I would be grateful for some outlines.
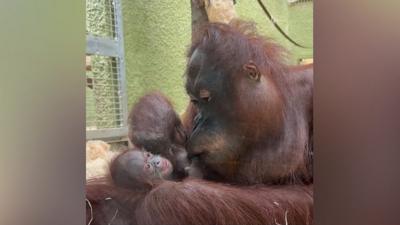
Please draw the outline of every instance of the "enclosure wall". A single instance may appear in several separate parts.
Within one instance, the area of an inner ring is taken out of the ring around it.
[[[182,76],[184,72],[184,66],[186,62],[185,55],[186,48],[190,42],[191,36],[191,13],[190,0],[171,1],[167,0],[122,0],[124,24],[124,33],[128,102],[129,106],[145,93],[151,90],[159,90],[166,94],[173,102],[178,112],[182,112],[188,101],[183,87],[184,81]],[[312,36],[313,18],[312,1],[292,4],[288,4],[286,0],[263,0],[269,11],[283,30],[299,43],[309,47],[312,47]],[[236,11],[240,18],[251,20],[256,22],[261,33],[274,39],[289,49],[293,56],[290,61],[294,63],[300,58],[312,58],[312,48],[306,49],[296,47],[284,38],[276,29],[255,0],[237,0],[235,7]]]
[[[182,112],[187,103],[184,88],[184,83],[183,74],[186,61],[185,56],[186,46],[190,44],[191,36],[191,20],[190,1],[184,0],[177,1],[163,0],[122,0],[123,8],[125,49],[126,63],[126,70],[128,97],[128,102],[129,106],[149,90],[159,90],[168,96],[173,102],[178,112]]]

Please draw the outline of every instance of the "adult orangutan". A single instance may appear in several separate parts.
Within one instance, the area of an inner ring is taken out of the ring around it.
[[[188,54],[188,63],[186,73],[186,89],[191,101],[183,119],[183,124],[189,137],[186,143],[189,159],[194,161],[208,181],[188,178],[182,181],[161,181],[149,191],[138,192],[131,189],[122,189],[115,184],[87,185],[87,199],[97,205],[93,214],[101,218],[110,218],[114,211],[108,209],[100,210],[101,202],[104,197],[112,198],[114,206],[121,211],[121,219],[127,224],[167,224],[176,225],[235,224],[239,225],[272,224],[312,224],[312,192],[312,85],[312,67],[289,67],[282,62],[281,55],[283,50],[269,40],[257,35],[250,23],[236,22],[229,25],[214,23],[208,24],[203,33],[193,42]],[[97,219],[97,224],[106,223],[105,219]]]
[[[235,27],[219,24],[211,24],[199,41],[194,43],[189,52],[189,61],[187,69],[186,89],[190,97],[195,113],[185,120],[185,124],[193,125],[190,138],[186,146],[191,158],[198,157],[202,163],[204,171],[208,176],[241,184],[278,183],[295,183],[304,182],[308,183],[312,180],[310,142],[312,115],[312,68],[288,68],[283,65],[279,56],[283,52],[279,47],[251,32],[249,24],[239,24]]]

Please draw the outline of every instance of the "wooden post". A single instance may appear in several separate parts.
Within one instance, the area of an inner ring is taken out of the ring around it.
[[[196,33],[204,24],[208,22],[212,22],[229,23],[233,19],[237,17],[234,7],[234,3],[233,0],[191,0],[192,22],[192,39],[195,37]]]
[[[234,6],[233,0],[204,0],[204,4],[207,15],[210,22],[213,22],[228,23],[233,19],[237,17]]]
[[[191,2],[192,22],[192,41],[196,35],[196,34],[202,26],[208,22],[208,18],[204,7],[204,0],[190,0]]]

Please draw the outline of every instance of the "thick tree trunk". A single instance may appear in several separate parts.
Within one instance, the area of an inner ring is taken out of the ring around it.
[[[190,0],[191,2],[192,22],[192,40],[195,39],[196,34],[199,30],[200,26],[201,27],[208,22],[208,18],[204,7],[204,0]]]
[[[214,22],[229,23],[233,18],[237,17],[236,14],[233,0],[191,0],[192,22],[192,40],[196,35],[196,34],[203,25],[208,22]]]
[[[234,6],[233,0],[204,0],[204,6],[207,13],[208,18],[210,22],[214,22],[229,23],[233,18],[237,17],[236,14]]]

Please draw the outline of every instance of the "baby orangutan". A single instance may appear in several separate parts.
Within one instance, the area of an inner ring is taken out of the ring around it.
[[[196,167],[196,163],[194,162],[190,165],[187,158],[187,153],[185,147],[187,135],[179,117],[175,111],[171,103],[162,93],[156,92],[152,92],[139,99],[137,103],[133,105],[129,117],[129,140],[135,147],[143,149],[154,154],[159,155],[169,160],[174,169],[174,179],[177,180],[182,179],[189,175],[201,178],[200,169]]]
[[[112,163],[110,169],[110,173],[113,183],[117,186],[130,189],[150,189],[159,182],[163,180],[170,180],[174,179],[173,166],[169,160],[159,155],[154,155],[149,152],[136,149],[129,150],[124,152],[115,158]]]

